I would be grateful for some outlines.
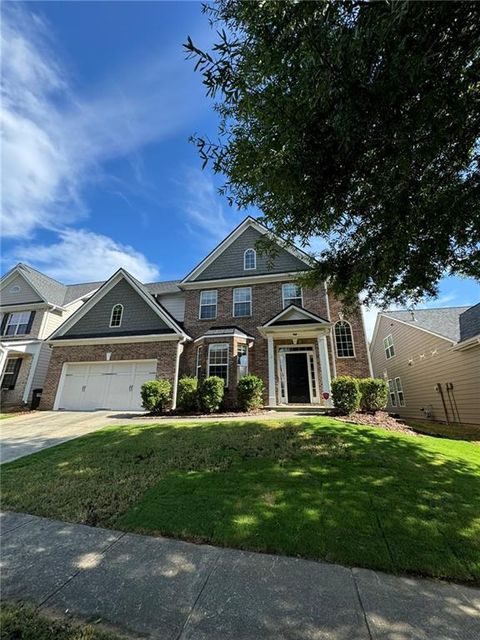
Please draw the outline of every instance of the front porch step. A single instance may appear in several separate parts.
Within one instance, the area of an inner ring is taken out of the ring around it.
[[[315,414],[324,414],[330,411],[331,409],[327,407],[315,405],[284,405],[272,406],[268,405],[263,408],[270,410],[281,412],[305,412]]]

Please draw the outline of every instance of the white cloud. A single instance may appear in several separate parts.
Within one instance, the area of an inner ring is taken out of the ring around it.
[[[136,154],[142,146],[168,137],[206,105],[192,94],[192,84],[185,80],[192,70],[184,62],[180,47],[172,47],[173,54],[152,50],[147,59],[136,60],[120,69],[111,69],[108,78],[91,88],[88,95],[81,95],[73,89],[74,82],[58,61],[63,56],[54,43],[49,25],[28,8],[13,2],[3,5],[2,44],[2,110],[1,117],[4,139],[2,147],[2,232],[5,237],[30,237],[37,228],[60,229],[86,215],[87,211],[81,200],[81,191],[87,180],[102,175],[102,163],[111,159]]]
[[[204,239],[222,240],[232,229],[232,222],[227,219],[221,201],[211,177],[204,172],[197,169],[192,169],[187,172],[181,188],[185,190],[186,198],[180,205],[185,218],[185,223],[190,232]]]
[[[130,246],[117,243],[108,237],[82,229],[70,229],[60,232],[58,242],[47,245],[25,245],[16,249],[14,256],[15,260],[26,262],[33,265],[46,274],[65,283],[94,281],[103,280],[111,276],[118,268],[123,267],[142,282],[150,282],[158,279],[159,273],[157,267],[148,261],[145,257]]]

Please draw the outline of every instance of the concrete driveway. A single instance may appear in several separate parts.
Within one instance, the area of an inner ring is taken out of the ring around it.
[[[132,414],[122,414],[121,412],[107,411],[81,412],[70,411],[40,411],[0,420],[0,459],[1,463],[8,462],[83,435],[92,432],[110,424],[119,424],[126,423]]]

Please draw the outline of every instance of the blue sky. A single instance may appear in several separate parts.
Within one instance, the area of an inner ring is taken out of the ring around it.
[[[143,281],[181,278],[246,215],[231,208],[215,191],[221,182],[207,171],[202,172],[196,150],[187,138],[194,132],[215,134],[216,117],[191,62],[186,61],[182,46],[188,34],[202,46],[208,46],[214,37],[198,2],[32,2],[4,4],[2,33],[4,133],[2,191],[2,273],[21,260],[67,283],[104,279],[122,265]],[[480,298],[480,286],[475,282],[451,277],[442,281],[438,300],[426,303],[430,306],[451,306],[476,303]],[[371,328],[376,309],[367,313],[367,323]]]

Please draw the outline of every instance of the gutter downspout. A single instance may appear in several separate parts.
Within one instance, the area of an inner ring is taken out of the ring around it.
[[[174,382],[173,386],[172,403],[172,410],[175,410],[177,405],[177,395],[178,383],[179,371],[180,357],[183,352],[186,340],[185,338],[178,341],[177,346],[175,363]]]

